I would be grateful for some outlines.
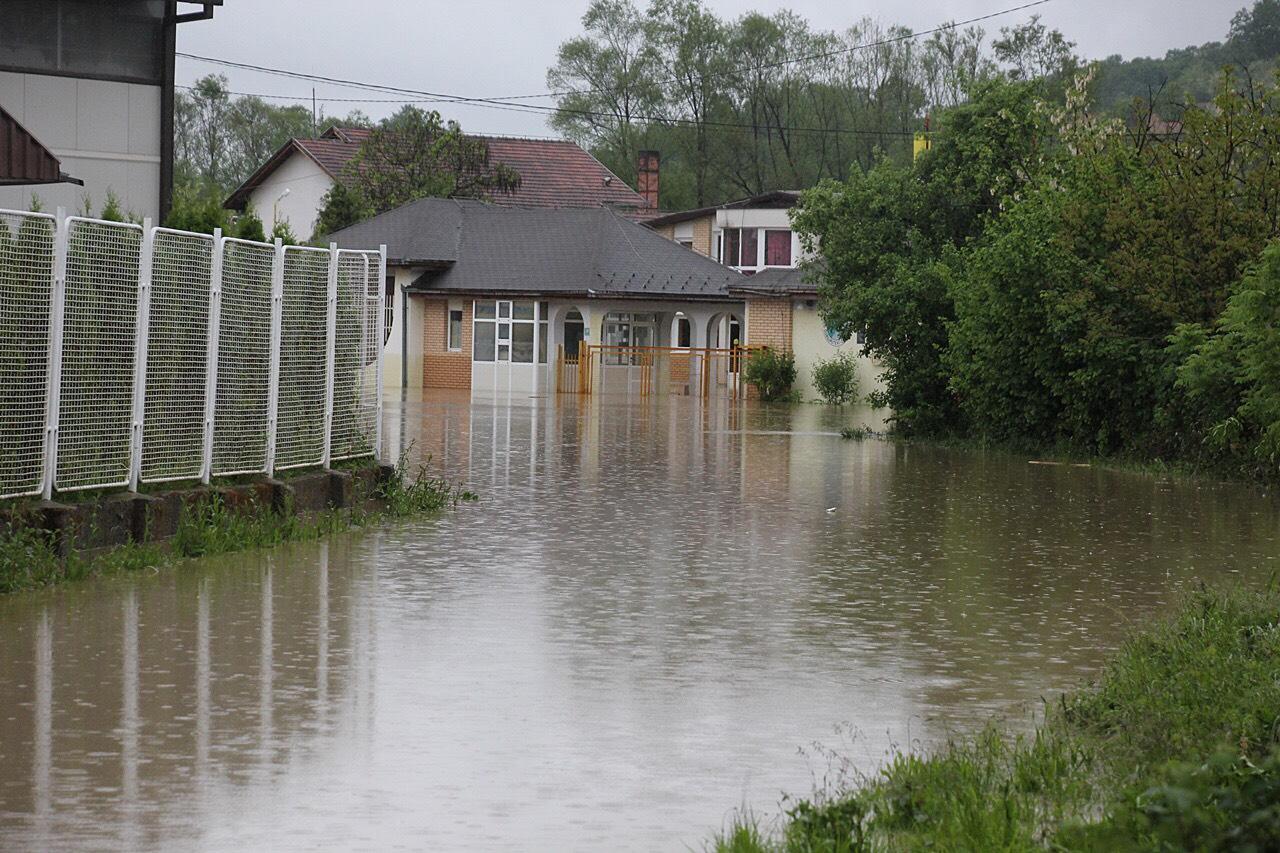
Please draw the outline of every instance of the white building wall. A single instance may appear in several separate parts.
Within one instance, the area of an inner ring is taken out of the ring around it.
[[[879,378],[881,370],[878,364],[862,352],[864,348],[852,339],[837,346],[828,341],[825,324],[822,319],[815,300],[794,300],[793,304],[792,319],[793,352],[795,356],[797,372],[796,388],[804,401],[813,401],[821,399],[813,386],[812,377],[813,368],[818,362],[828,360],[838,352],[849,352],[857,356],[859,397],[864,398],[870,392],[881,389],[882,385]]]
[[[159,219],[161,151],[161,90],[159,86],[27,73],[0,71],[0,104],[61,161],[63,171],[84,181],[83,187],[70,184],[0,187],[0,208],[29,209],[33,194],[47,212],[64,205],[70,213],[81,213],[88,198],[92,214],[98,215],[110,191],[116,194],[124,211],[138,218]]]
[[[265,230],[270,234],[277,221],[287,221],[295,236],[302,241],[311,240],[324,195],[334,183],[331,177],[311,158],[296,151],[250,194],[250,202],[256,215],[263,221]]]

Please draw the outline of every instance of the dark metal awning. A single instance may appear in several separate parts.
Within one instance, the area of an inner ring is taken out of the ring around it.
[[[63,173],[59,160],[12,116],[0,106],[0,185],[18,185],[68,183],[83,185],[83,181]]]

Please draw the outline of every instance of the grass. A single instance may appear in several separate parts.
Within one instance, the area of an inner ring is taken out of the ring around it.
[[[311,541],[344,531],[390,519],[438,513],[460,502],[478,500],[475,494],[458,488],[441,478],[430,476],[423,465],[410,475],[403,459],[393,475],[378,487],[375,507],[361,510],[333,510],[302,516],[289,510],[279,513],[251,505],[232,509],[218,495],[184,510],[174,537],[162,547],[154,544],[131,544],[91,554],[75,552],[64,559],[58,556],[53,535],[39,528],[17,525],[0,535],[0,594],[36,589],[83,578],[160,568],[183,559],[271,547],[290,542]]]
[[[1010,735],[993,724],[973,735],[951,741],[931,754],[904,752],[849,791],[823,794],[790,807],[778,825],[764,832],[753,815],[741,815],[708,846],[718,853],[837,853],[886,850],[1071,851],[1280,850],[1280,592],[1274,584],[1262,591],[1200,589],[1188,594],[1173,618],[1135,634],[1112,658],[1099,679],[1047,707],[1043,721],[1031,735]]]

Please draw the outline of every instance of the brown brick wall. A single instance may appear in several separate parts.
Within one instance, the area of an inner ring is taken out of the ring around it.
[[[747,344],[751,346],[762,345],[788,351],[792,349],[792,306],[789,298],[749,297],[745,301],[746,308]]]
[[[462,348],[461,352],[451,352],[447,348],[448,301],[441,299],[424,299],[423,387],[438,388],[471,389],[471,357],[472,313],[470,301],[463,301]]]
[[[714,216],[710,216],[693,221],[693,250],[707,257],[712,257],[712,236]]]

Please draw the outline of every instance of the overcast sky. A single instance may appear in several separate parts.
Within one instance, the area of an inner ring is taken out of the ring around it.
[[[546,92],[545,72],[561,42],[581,32],[580,20],[589,0],[452,0],[226,0],[213,19],[180,26],[178,51],[325,76],[471,97],[501,97]],[[1045,23],[1063,31],[1085,57],[1162,55],[1167,49],[1223,39],[1233,13],[1253,0],[1053,0],[1037,9]],[[841,30],[865,15],[922,31],[948,20],[964,20],[1021,4],[1024,0],[862,0],[709,0],[707,4],[725,19],[753,10],[769,13],[786,8],[805,16],[816,29]],[[211,70],[227,74],[233,91],[311,98],[311,82],[222,67],[178,57],[178,84],[188,83]],[[435,107],[473,133],[550,135],[542,116],[444,103]],[[377,118],[392,112],[397,104],[329,102],[320,104],[328,114],[344,114],[355,106]],[[389,98],[332,85],[316,84],[319,98]],[[989,36],[1002,27],[1025,22],[1031,10],[1002,16],[984,23]]]

